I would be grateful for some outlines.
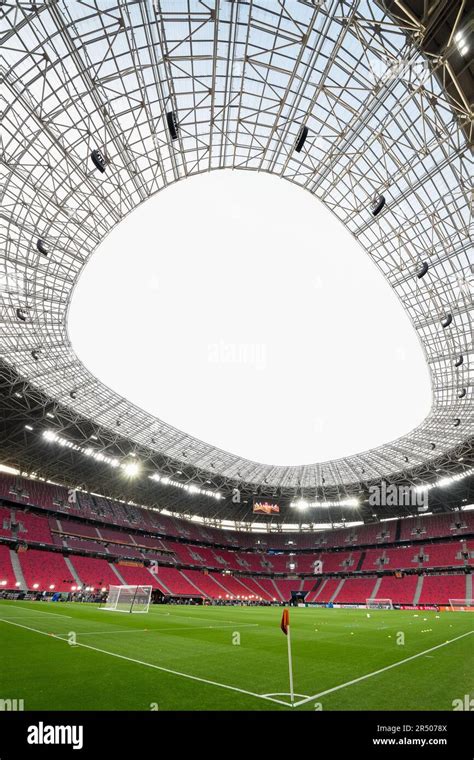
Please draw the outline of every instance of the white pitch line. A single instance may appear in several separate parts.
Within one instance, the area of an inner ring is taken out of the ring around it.
[[[81,643],[77,642],[73,647],[80,647],[101,653],[160,671],[210,685],[244,694],[250,696],[283,705],[289,707],[289,703],[283,701],[275,698],[259,694],[243,689],[189,674],[167,668],[126,656]],[[0,622],[4,622],[8,624],[41,634],[65,643],[65,641],[62,637],[24,625],[0,618]]]
[[[382,673],[425,655],[430,652],[437,650],[474,633],[474,631],[470,631],[455,638],[442,643],[399,661],[370,673],[364,675],[340,685],[336,686],[314,695],[294,703],[293,707],[298,707],[308,702],[355,684]]]
[[[133,629],[129,630],[118,630],[104,631],[88,632],[74,631],[75,636],[82,635],[103,635],[107,634],[130,633],[135,633],[149,631],[149,629]],[[69,637],[69,632],[64,633],[54,633],[50,634],[58,638]]]
[[[158,617],[161,616],[167,616],[176,617],[181,619],[185,618],[194,620],[198,619],[210,621],[214,620],[214,621],[238,625],[240,621],[236,621],[227,619],[223,619],[219,617],[211,617],[200,615],[184,615],[173,613],[165,613],[157,612],[153,609],[149,610]]]
[[[101,635],[123,633],[136,633],[140,632],[157,633],[163,633],[165,634],[170,631],[206,631],[212,629],[225,629],[232,628],[235,626],[225,625],[212,625],[208,626],[179,627],[167,628],[158,628],[136,629],[102,631],[93,631],[87,632],[75,631],[76,635]],[[239,628],[252,627],[258,627],[258,624],[241,624]],[[68,633],[58,633],[53,635],[60,637],[69,635],[67,634]]]
[[[19,604],[15,602],[15,611],[19,610],[31,613],[32,614],[40,614],[54,616],[58,616],[58,617],[71,619],[71,616],[61,614],[57,613],[48,612],[44,610],[34,609],[29,607],[25,607],[17,606]],[[9,605],[0,605],[0,611],[9,609],[13,609],[13,607]],[[21,615],[19,619],[24,619]]]

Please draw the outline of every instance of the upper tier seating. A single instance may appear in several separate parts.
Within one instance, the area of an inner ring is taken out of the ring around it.
[[[465,564],[465,558],[463,554],[464,550],[462,541],[454,541],[456,542],[424,545],[420,547],[417,545],[415,553],[415,558],[420,558],[420,564],[424,567],[431,568],[452,566]]]
[[[474,511],[389,520],[383,522],[315,533],[287,534],[279,532],[260,534],[221,530],[182,520],[147,509],[76,491],[76,502],[69,503],[67,489],[40,481],[0,474],[0,498],[22,505],[32,505],[43,509],[56,511],[71,517],[94,520],[130,530],[143,530],[171,538],[176,537],[209,545],[213,543],[241,549],[280,550],[312,550],[316,553],[332,548],[350,549],[358,546],[377,545],[381,546],[398,541],[425,542],[431,538],[461,536],[474,533]],[[109,539],[131,543],[126,532],[120,539],[112,538],[114,531],[105,527]],[[277,558],[276,562],[279,566],[283,560]]]
[[[17,535],[22,541],[43,543],[51,545],[53,541],[47,517],[31,513],[22,512],[15,510],[15,520],[18,525],[18,531]]]
[[[31,546],[35,543],[52,544],[62,549],[99,554],[111,558],[134,559],[140,561],[147,559],[156,559],[161,563],[214,571],[230,570],[240,574],[283,576],[300,574],[313,575],[315,562],[321,561],[323,574],[360,572],[371,573],[383,571],[449,567],[462,567],[474,564],[474,540],[458,537],[434,543],[418,540],[407,546],[379,546],[372,548],[327,551],[303,553],[296,549],[291,554],[239,551],[202,545],[187,544],[90,524],[67,518],[32,513],[18,507],[3,507],[0,516],[0,537],[27,543]]]

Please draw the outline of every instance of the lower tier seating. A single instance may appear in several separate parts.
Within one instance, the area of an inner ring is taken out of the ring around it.
[[[120,584],[120,580],[113,571],[109,563],[104,559],[89,558],[77,555],[71,555],[70,560],[82,585],[90,586],[96,589]]]
[[[464,599],[466,596],[466,575],[456,575],[444,576],[440,575],[438,576],[424,576],[422,588],[419,600],[419,604],[428,604],[435,603],[448,604],[450,599]]]
[[[10,549],[4,545],[0,545],[0,589],[15,589],[17,581],[11,562]]]
[[[62,555],[58,553],[30,549],[19,553],[18,556],[25,581],[29,589],[64,591],[70,591],[72,586],[76,581],[71,571],[67,565]]]
[[[45,591],[71,591],[77,584],[99,589],[122,584],[145,584],[161,590],[165,595],[206,597],[214,599],[235,599],[289,602],[293,592],[306,592],[306,601],[319,603],[364,604],[369,597],[390,598],[394,604],[448,604],[450,599],[464,599],[469,592],[471,576],[464,574],[406,575],[398,579],[393,575],[381,577],[374,576],[322,577],[285,579],[246,575],[237,576],[203,569],[183,569],[159,565],[156,572],[140,565],[113,564],[107,560],[71,554],[66,558],[63,554],[46,550],[30,549],[13,554],[6,545],[0,545],[0,589],[15,589],[22,575],[29,590]],[[13,567],[17,568],[17,578]]]

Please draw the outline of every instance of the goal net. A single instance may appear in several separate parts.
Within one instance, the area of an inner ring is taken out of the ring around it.
[[[105,604],[101,609],[112,611],[117,611],[133,613],[147,613],[149,609],[152,589],[152,585],[123,585],[119,586],[110,586],[107,600]]]
[[[378,609],[393,609],[392,600],[387,598],[372,598],[366,600],[366,605],[367,609],[371,609],[375,610]]]
[[[462,599],[449,599],[449,603],[451,610],[456,611],[474,611],[474,600],[471,598],[466,598]]]

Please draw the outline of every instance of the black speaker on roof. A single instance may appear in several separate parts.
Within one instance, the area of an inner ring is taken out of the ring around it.
[[[375,195],[372,200],[370,206],[371,213],[375,217],[381,212],[385,205],[385,197],[382,195]]]
[[[24,309],[20,308],[17,308],[16,311],[16,315],[19,320],[25,322],[27,321],[27,313]]]
[[[458,355],[456,358],[454,363],[455,367],[460,367],[463,363],[464,359],[463,355]]]
[[[102,173],[104,173],[106,164],[105,157],[99,149],[95,149],[91,151],[90,157],[95,167]]]
[[[455,418],[454,421],[454,426],[457,427],[459,426],[461,422],[460,418]]]
[[[458,398],[461,399],[465,397],[467,392],[466,388],[462,388],[460,392],[458,394]]]
[[[43,239],[38,239],[36,245],[37,249],[42,255],[47,256],[48,256],[49,252],[49,248],[46,243]]]
[[[308,127],[304,125],[300,128],[295,145],[295,151],[299,153],[302,149],[307,137],[308,133]]]
[[[429,266],[427,262],[423,262],[417,271],[416,275],[418,279],[422,279],[427,273],[429,269]]]
[[[31,353],[32,358],[36,361],[40,360],[39,359],[39,351],[37,350],[32,350]]]
[[[178,134],[179,128],[178,123],[175,112],[171,111],[166,113],[166,118],[169,131],[172,140],[176,140],[178,138]]]
[[[77,397],[77,391],[75,390],[71,390],[69,394],[72,399],[76,399]]]
[[[451,313],[447,313],[443,318],[441,321],[441,324],[444,330],[445,329],[452,323],[453,318]]]

